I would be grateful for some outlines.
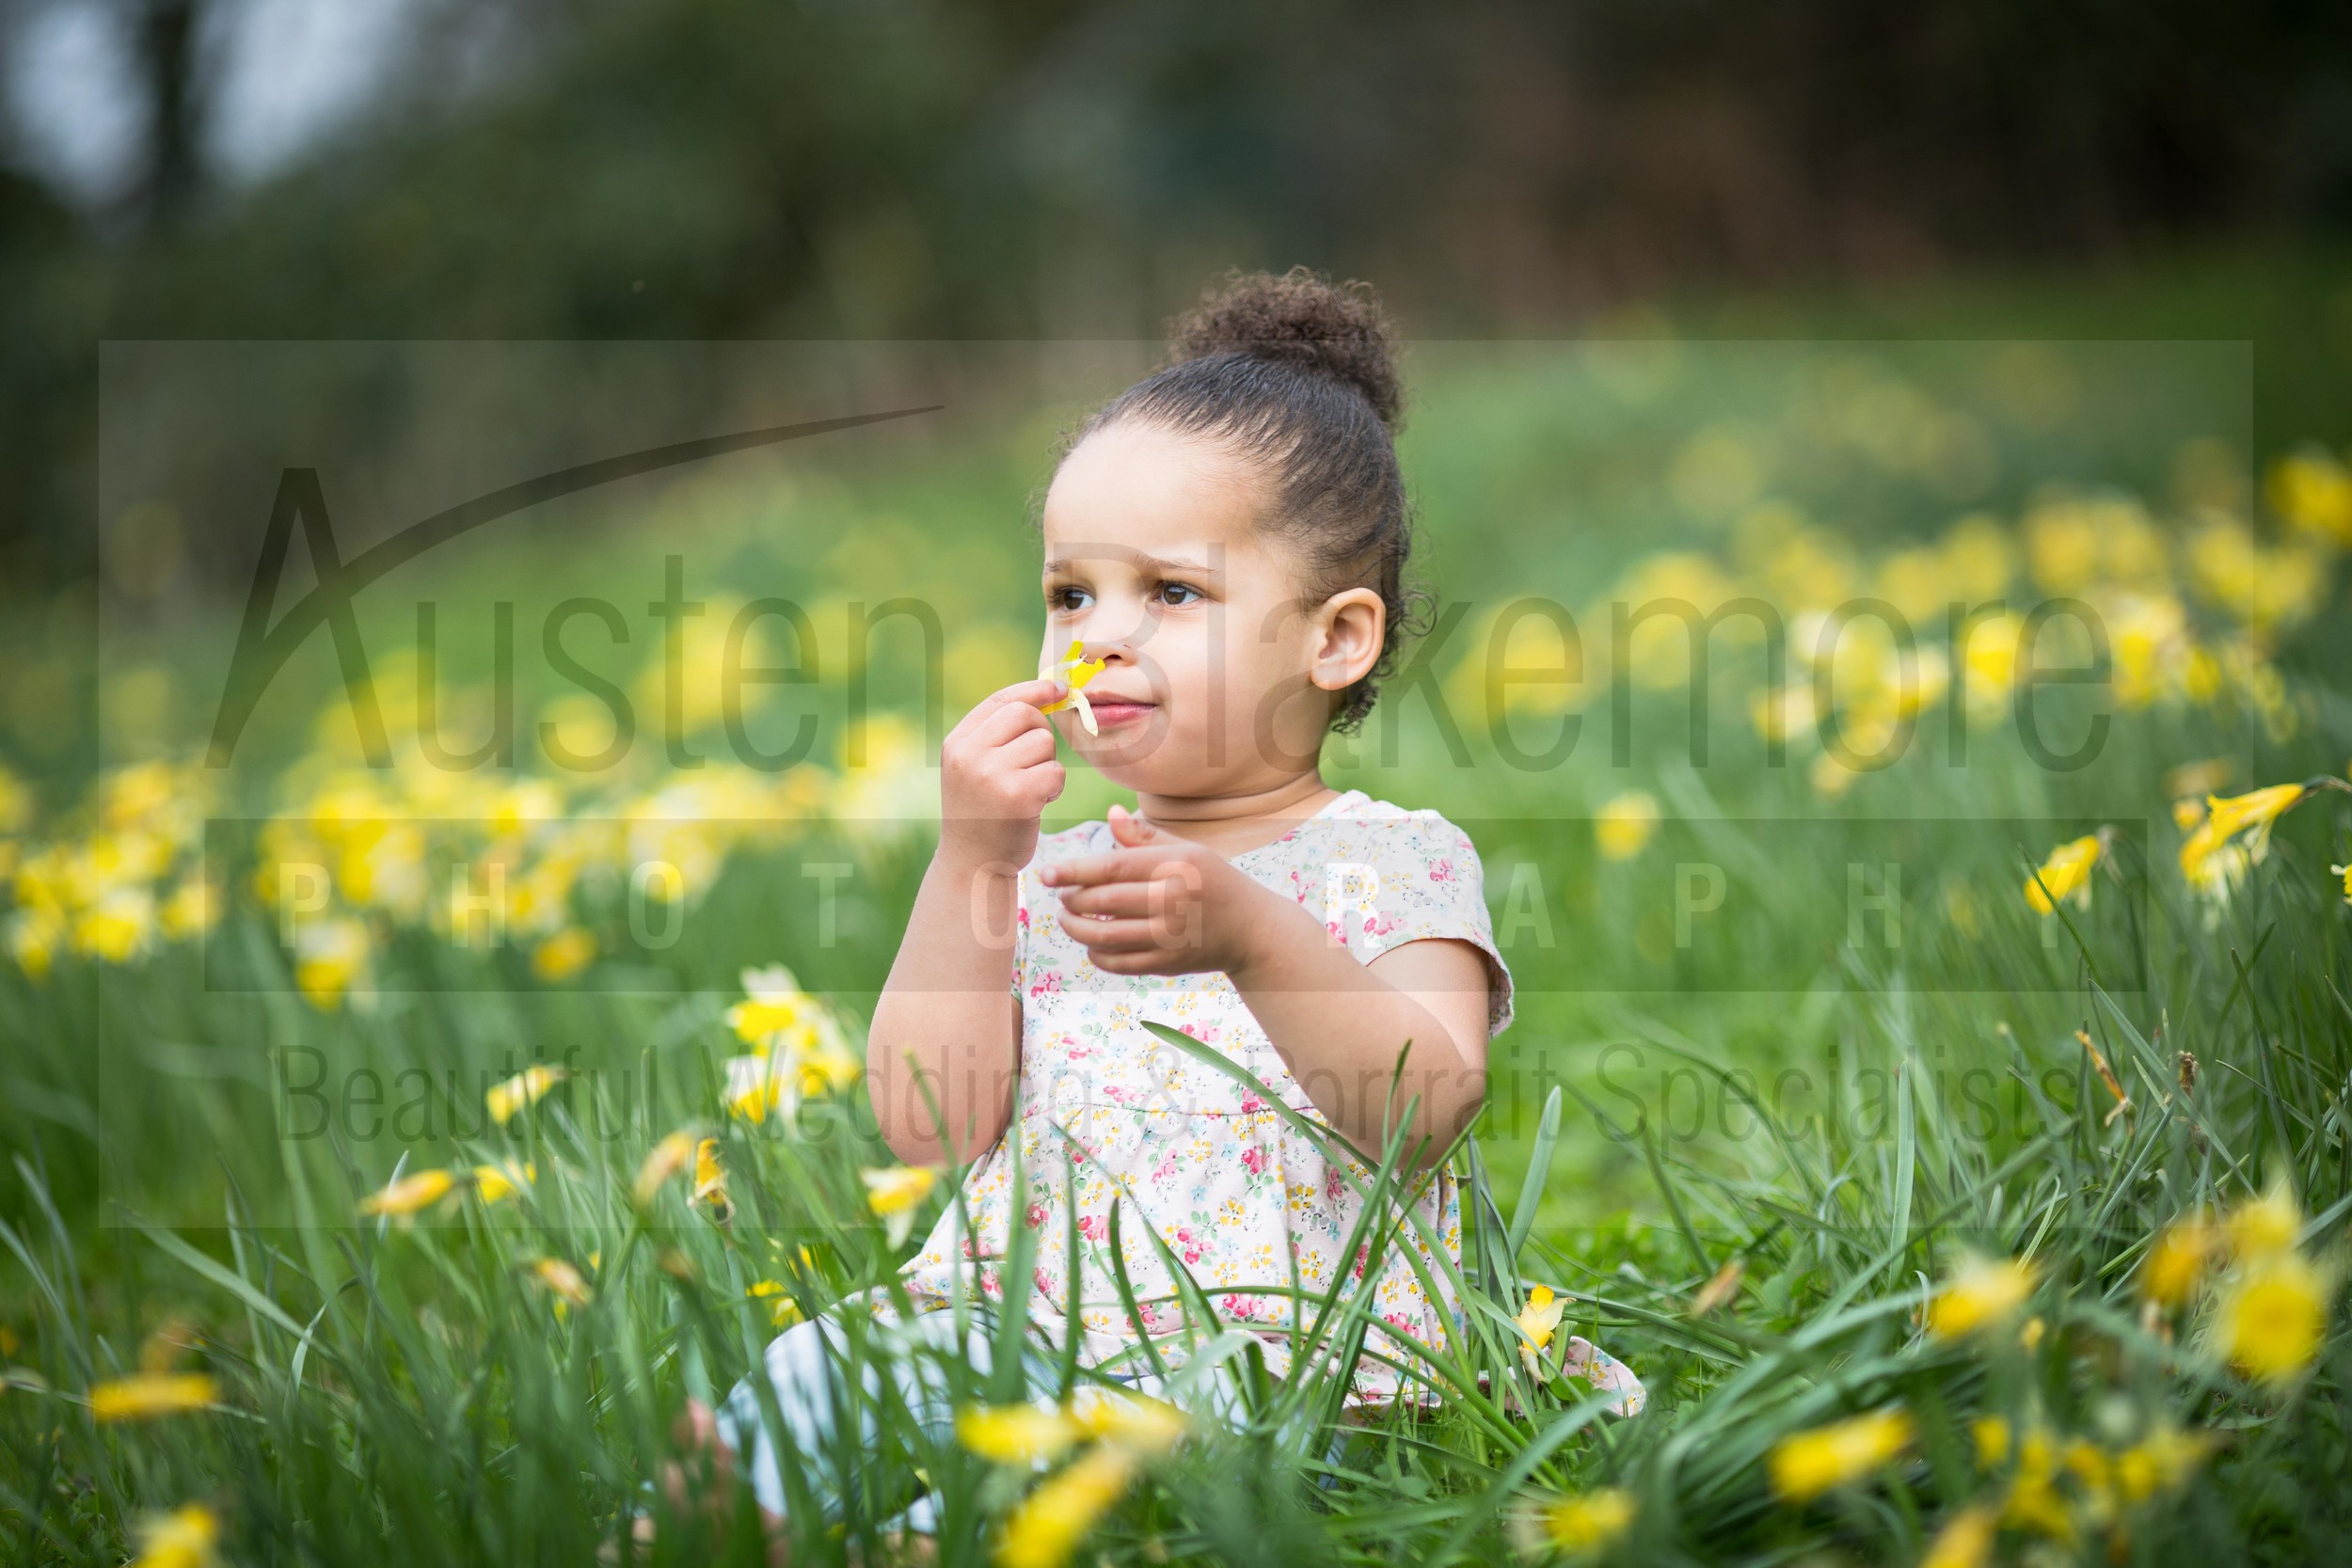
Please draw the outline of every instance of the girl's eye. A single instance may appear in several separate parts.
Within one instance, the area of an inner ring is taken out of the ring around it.
[[[1046,596],[1050,608],[1057,610],[1072,611],[1081,608],[1089,595],[1086,590],[1073,586],[1061,586],[1049,591]]]
[[[1200,591],[1186,584],[1170,582],[1161,585],[1160,594],[1164,601],[1173,606],[1181,606],[1198,600],[1202,596]]]

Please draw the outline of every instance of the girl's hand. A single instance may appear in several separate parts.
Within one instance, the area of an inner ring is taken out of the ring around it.
[[[1052,680],[1037,679],[1008,686],[983,699],[943,738],[941,754],[942,820],[939,855],[962,868],[1006,867],[1008,874],[1025,865],[1035,851],[1042,808],[1058,797],[1065,785],[1065,770],[1056,758],[1056,732],[1038,707],[1060,695],[1063,688]]]
[[[1172,837],[1114,804],[1107,819],[1119,850],[1057,862],[1040,870],[1041,882],[1060,891],[1062,927],[1087,949],[1091,963],[1105,974],[1136,975],[1241,971],[1250,959],[1272,902],[1279,915],[1283,902],[1203,845]]]

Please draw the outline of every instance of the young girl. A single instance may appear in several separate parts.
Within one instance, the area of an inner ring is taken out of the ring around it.
[[[868,1084],[883,1137],[910,1164],[972,1163],[953,1205],[903,1271],[917,1308],[992,1304],[1021,1288],[1039,1339],[1150,1388],[1137,1341],[1182,1327],[1176,1283],[1147,1228],[1182,1260],[1228,1326],[1258,1334],[1270,1371],[1285,1371],[1295,1292],[1320,1295],[1342,1275],[1375,1294],[1376,1325],[1350,1376],[1352,1403],[1412,1397],[1410,1344],[1443,1345],[1457,1321],[1432,1243],[1458,1262],[1460,1217],[1454,1177],[1438,1168],[1387,1256],[1345,1255],[1370,1169],[1341,1170],[1259,1093],[1146,1031],[1144,1020],[1172,1026],[1249,1072],[1283,1106],[1377,1155],[1408,1102],[1407,1165],[1422,1171],[1482,1108],[1488,1039],[1511,1019],[1511,978],[1493,940],[1476,849],[1449,821],[1327,785],[1317,765],[1326,734],[1359,725],[1407,630],[1409,518],[1392,438],[1402,399],[1387,328],[1367,292],[1331,288],[1304,273],[1240,279],[1179,323],[1168,365],[1088,418],[1054,475],[1042,511],[1045,655],[1061,675],[1011,685],[982,701],[944,739],[941,836],[869,1031]],[[829,1318],[790,1329],[770,1347],[768,1374],[798,1451],[820,1449],[834,1431],[824,1386],[842,1332]],[[1136,797],[1136,809],[1041,838],[1040,814],[1064,788],[1058,741]],[[784,1492],[748,1382],[718,1420],[728,1448],[754,1447],[753,1480],[768,1511],[784,1513]],[[902,1352],[927,1346],[984,1366],[989,1336],[943,1309],[894,1323]],[[1017,1226],[1034,1233],[1030,1280],[1002,1278]],[[922,1418],[946,1423],[935,1388],[900,1389]],[[1115,1202],[1119,1255],[1141,1321],[1128,1313],[1111,1258]]]

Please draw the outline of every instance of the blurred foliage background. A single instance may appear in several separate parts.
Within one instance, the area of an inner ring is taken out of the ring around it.
[[[6,0],[0,17],[13,101],[0,207],[0,569],[14,605],[95,575],[96,344],[103,339],[1148,338],[1224,266],[1311,264],[1378,281],[1416,337],[1614,331],[1629,304],[1677,307],[1698,332],[2245,338],[2260,342],[2264,432],[2277,440],[2351,434],[2352,301],[2328,246],[2352,211],[2352,24],[2327,5],[1933,3],[1893,11],[1847,0],[1757,8],[1699,0],[1417,8],[1019,0],[980,5],[770,5],[749,0],[383,0],[342,8],[266,0]],[[208,584],[243,582],[250,545],[194,536],[185,568]],[[312,131],[251,149],[279,101],[307,104]],[[88,620],[56,606],[59,636]]]

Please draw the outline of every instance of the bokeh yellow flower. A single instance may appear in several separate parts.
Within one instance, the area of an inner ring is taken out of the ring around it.
[[[557,983],[573,978],[587,969],[598,955],[598,942],[592,932],[578,927],[566,927],[536,943],[532,951],[531,965],[534,976],[544,982]]]
[[[2265,1382],[2283,1382],[2302,1373],[2315,1359],[2325,1337],[2331,1282],[2316,1265],[2291,1250],[2262,1259],[2247,1267],[2226,1291],[2216,1315],[2216,1333],[2232,1365],[2247,1376]]]
[[[1971,1504],[1955,1513],[1942,1528],[1920,1560],[1919,1568],[1982,1568],[1990,1560],[1999,1523],[1999,1510],[1988,1504]]]
[[[1957,1338],[2009,1319],[2032,1293],[2038,1272],[2033,1265],[2011,1259],[1989,1259],[1970,1257],[1938,1292],[1926,1313],[1929,1332],[1942,1338]]]
[[[1994,1468],[2006,1461],[2010,1451],[2011,1438],[2010,1423],[2005,1418],[1998,1416],[1984,1416],[1973,1421],[1970,1429],[1977,1465],[1983,1469]]]
[[[698,1141],[691,1131],[680,1130],[665,1136],[657,1143],[642,1163],[632,1189],[633,1199],[640,1209],[649,1205],[661,1187],[694,1161]]]
[[[1637,790],[1622,793],[1600,807],[1594,820],[1595,841],[1603,859],[1622,863],[1636,857],[1653,837],[1661,816],[1658,802],[1647,792]]]
[[[1027,1465],[1056,1460],[1074,1446],[1086,1432],[1069,1411],[1054,1406],[1027,1403],[995,1407],[968,1407],[958,1414],[955,1430],[959,1442],[969,1450],[996,1464]]]
[[[1877,1472],[1897,1458],[1912,1441],[1913,1424],[1905,1411],[1891,1407],[1788,1436],[1778,1442],[1768,1457],[1772,1489],[1787,1501],[1803,1502]]]
[[[937,1180],[937,1172],[930,1167],[901,1165],[888,1168],[868,1168],[861,1171],[861,1177],[868,1191],[868,1204],[874,1213],[885,1216],[908,1211],[920,1204],[929,1195]]]
[[[938,1173],[930,1167],[899,1165],[886,1168],[861,1169],[861,1178],[866,1188],[868,1207],[885,1221],[885,1232],[893,1247],[902,1243],[911,1231],[914,1214],[938,1180]]]
[[[457,1187],[458,1179],[452,1171],[445,1169],[426,1169],[395,1180],[380,1191],[362,1198],[358,1211],[365,1215],[388,1215],[406,1219],[443,1200]]]
[[[2274,1180],[2259,1196],[2245,1201],[2231,1212],[2228,1226],[2229,1244],[2240,1260],[2259,1261],[2296,1246],[2303,1226],[2303,1216],[2291,1188],[2283,1180]]]
[[[1116,1443],[1143,1458],[1157,1458],[1173,1449],[1190,1427],[1184,1411],[1167,1402],[1146,1396],[1096,1387],[1081,1388],[1073,1401],[1072,1414],[1081,1430],[1105,1442]]]
[[[478,1164],[471,1169],[474,1190],[485,1204],[493,1204],[516,1194],[523,1186],[536,1180],[535,1164],[508,1161],[496,1164]]]
[[[1559,1555],[1576,1557],[1597,1552],[1622,1538],[1631,1527],[1638,1510],[1632,1494],[1619,1487],[1601,1487],[1578,1495],[1535,1498],[1514,1514],[1512,1534],[1521,1554],[1533,1560]]]
[[[93,1418],[101,1423],[148,1419],[199,1409],[216,1402],[219,1390],[216,1381],[209,1374],[147,1371],[96,1384],[89,1391],[89,1406]]]
[[[1097,1445],[1040,1484],[1009,1516],[994,1556],[1003,1568],[1061,1568],[1104,1513],[1124,1493],[1137,1464],[1130,1451],[1114,1445]]]
[[[2101,841],[2096,834],[2086,835],[2055,847],[2035,875],[2026,879],[2024,892],[2028,906],[2037,913],[2047,916],[2055,911],[2055,901],[2072,897],[2079,908],[2088,908],[2090,895],[2090,874],[2101,857]]]
[[[563,1303],[576,1307],[584,1307],[593,1300],[593,1291],[586,1279],[577,1268],[566,1260],[551,1257],[540,1257],[527,1264],[532,1276]]]
[[[2193,1296],[2220,1239],[2211,1220],[2201,1210],[2174,1220],[2157,1234],[2141,1267],[2141,1292],[2146,1299],[2167,1308],[2181,1306]]]
[[[130,1568],[206,1568],[216,1560],[215,1550],[219,1537],[219,1520],[210,1509],[200,1504],[187,1504],[168,1514],[151,1516],[139,1528],[140,1550]]]
[[[493,1120],[502,1126],[520,1111],[533,1105],[567,1076],[566,1069],[557,1066],[535,1064],[521,1072],[492,1086],[485,1094],[485,1106]]]

